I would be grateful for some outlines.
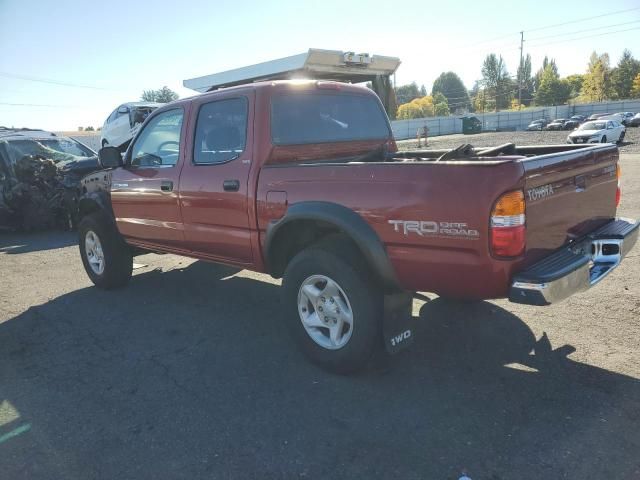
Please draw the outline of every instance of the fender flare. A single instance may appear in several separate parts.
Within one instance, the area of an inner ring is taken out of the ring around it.
[[[356,212],[342,205],[330,202],[318,201],[306,201],[290,205],[282,218],[272,223],[267,226],[264,250],[264,254],[267,270],[271,270],[272,259],[274,248],[274,241],[283,227],[297,220],[305,220],[320,221],[334,226],[340,231],[345,234],[355,243],[368,263],[381,281],[386,290],[397,291],[402,290],[397,279],[395,272],[382,241],[370,225]]]
[[[102,211],[115,227],[115,218],[110,199],[110,193],[103,191],[95,191],[97,192],[86,193],[79,199],[78,204],[79,219],[80,219],[90,213],[97,211]]]

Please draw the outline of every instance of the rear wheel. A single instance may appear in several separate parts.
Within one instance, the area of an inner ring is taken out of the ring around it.
[[[364,368],[377,350],[381,347],[383,298],[380,288],[372,282],[366,268],[353,267],[359,263],[348,253],[348,249],[326,249],[319,246],[304,250],[294,257],[285,271],[283,282],[283,299],[287,326],[298,346],[313,362],[330,371],[337,373],[350,373]]]
[[[122,287],[128,283],[131,277],[133,261],[130,249],[120,237],[115,228],[102,213],[97,212],[84,217],[81,221],[78,228],[79,236],[79,246],[82,259],[85,270],[93,283],[100,288],[111,289]]]
[[[620,135],[620,136],[617,143],[621,144],[622,143],[623,143],[625,136],[626,132],[624,130]]]
[[[605,136],[604,135],[601,139],[601,143],[607,143],[607,137]]]

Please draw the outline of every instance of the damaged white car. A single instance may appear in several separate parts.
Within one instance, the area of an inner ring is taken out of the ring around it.
[[[129,141],[133,138],[148,115],[163,104],[152,102],[129,102],[121,105],[113,111],[105,121],[101,131],[101,143],[102,147],[109,145],[117,147],[126,147]]]
[[[585,122],[577,129],[568,135],[567,139],[567,143],[579,144],[580,143],[620,143],[623,141],[626,131],[625,127],[616,120],[604,119],[600,120]]]

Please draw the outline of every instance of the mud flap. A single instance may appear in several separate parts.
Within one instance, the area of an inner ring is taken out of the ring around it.
[[[391,354],[397,353],[412,345],[414,338],[414,322],[412,314],[413,295],[409,292],[402,292],[384,296],[384,302],[383,336],[386,350]]]

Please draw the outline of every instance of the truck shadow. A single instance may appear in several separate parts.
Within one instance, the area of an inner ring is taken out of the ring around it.
[[[5,478],[293,478],[456,478],[464,468],[472,478],[633,478],[638,472],[640,381],[566,358],[572,347],[551,348],[552,339],[536,337],[522,320],[488,301],[460,305],[437,299],[424,305],[417,320],[417,340],[410,350],[358,377],[332,376],[307,363],[291,344],[280,323],[279,286],[234,274],[232,269],[197,262],[179,271],[138,273],[127,289],[111,292],[86,287],[32,308],[0,325],[0,408],[15,414],[0,416],[0,457]]]
[[[44,234],[41,232],[28,233],[22,232],[17,233],[9,232],[0,232],[0,253],[15,254],[19,254],[61,248],[77,244],[78,237],[76,232],[67,232],[56,230],[52,230]]]

